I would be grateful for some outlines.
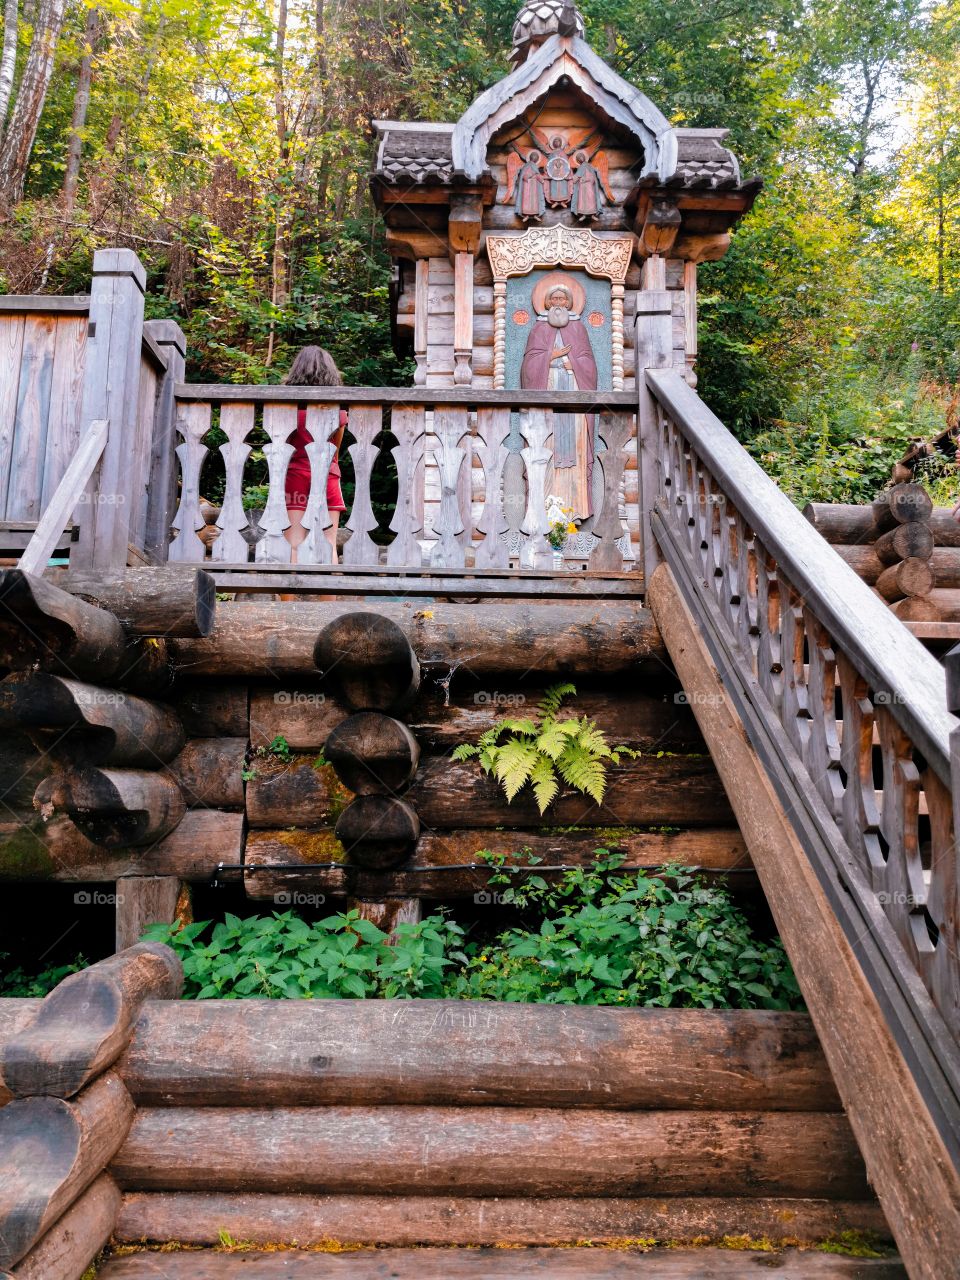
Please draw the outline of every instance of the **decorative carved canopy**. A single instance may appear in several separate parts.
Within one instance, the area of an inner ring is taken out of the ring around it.
[[[495,281],[501,281],[512,275],[524,274],[536,268],[554,266],[581,267],[591,275],[608,278],[612,283],[624,284],[635,244],[632,234],[603,238],[586,228],[556,225],[552,227],[530,227],[520,235],[487,235],[486,246]]]

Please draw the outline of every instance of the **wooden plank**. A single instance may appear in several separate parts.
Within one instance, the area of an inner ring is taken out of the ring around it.
[[[43,471],[50,406],[57,322],[54,317],[28,316],[25,321],[9,481],[5,514],[7,518],[39,519],[41,512],[41,496],[43,489]],[[72,506],[65,515],[60,530],[72,510]]]
[[[288,1196],[259,1193],[131,1193],[124,1195],[115,1236],[122,1242],[178,1240],[186,1245],[218,1244],[223,1230],[234,1239],[264,1244],[295,1239],[302,1247],[339,1240],[384,1247],[513,1245],[544,1246],[588,1240],[597,1245],[614,1245],[626,1239],[703,1240],[734,1236],[815,1243],[848,1230],[888,1235],[881,1213],[874,1202],[726,1197],[704,1198],[546,1198],[538,1199],[413,1196]],[[633,1275],[655,1274],[646,1266]]]
[[[183,989],[182,966],[172,950],[158,943],[140,943],[67,977],[45,997],[33,1022],[0,1047],[0,1073],[7,1088],[18,1099],[40,1094],[64,1099],[73,1096],[114,1062],[128,1042],[143,1003],[150,999],[175,999]]]
[[[148,490],[152,461],[152,447],[156,424],[159,388],[156,364],[144,355],[141,360],[135,427],[132,446],[130,486],[132,510],[128,534],[128,549],[134,550],[139,557],[144,555],[148,515]]]
[[[843,1115],[817,1112],[587,1111],[517,1107],[329,1106],[318,1112],[308,1108],[155,1107],[138,1110],[126,1141],[110,1167],[123,1190],[246,1190],[394,1194],[534,1195],[718,1195],[735,1185],[749,1195],[802,1195],[846,1199],[866,1198],[867,1184],[860,1156]]]
[[[40,510],[45,510],[76,451],[81,435],[80,414],[88,324],[84,316],[76,318],[61,317],[57,323],[52,384],[43,474],[43,487]]]
[[[249,592],[280,591],[308,597],[312,594],[354,596],[389,596],[399,600],[412,596],[451,597],[502,597],[519,600],[635,598],[639,601],[645,592],[640,575],[600,577],[581,572],[555,572],[548,576],[539,571],[521,571],[525,576],[485,579],[478,576],[481,571],[465,570],[462,575],[439,580],[413,571],[397,576],[388,570],[361,576],[352,565],[349,571],[337,569],[332,576],[316,574],[311,570],[325,566],[236,566],[219,568],[211,562],[206,567],[216,582],[218,591],[242,595]]]
[[[870,1170],[870,1175],[912,1277],[936,1280],[951,1269],[960,1253],[960,1178],[895,1041],[885,1012],[868,982],[764,768],[745,736],[744,728],[718,678],[711,656],[668,568],[661,567],[651,582],[649,598],[731,801],[817,1030],[833,1075]]]
[[[87,1269],[111,1237],[121,1208],[121,1195],[113,1179],[107,1174],[102,1174],[67,1210],[18,1264],[14,1273],[15,1280],[81,1280]]]
[[[380,602],[373,606],[351,601],[323,603],[219,603],[213,632],[203,639],[170,641],[176,667],[191,676],[248,677],[251,671],[268,670],[277,678],[317,674],[313,658],[317,635],[324,626],[343,613],[370,611],[398,622],[424,665],[443,672],[468,664],[471,671],[484,678],[489,672],[522,674],[535,670],[544,678],[581,672],[601,675],[637,670],[649,659],[659,664],[662,643],[648,611],[632,603],[595,599],[575,603],[433,604],[425,610],[416,602]]]
[[[35,531],[17,566],[22,572],[42,574],[67,522],[82,497],[92,475],[102,458],[109,433],[109,423],[105,420],[98,420],[91,423],[66,469],[61,481],[39,520]]]
[[[350,413],[348,429],[355,441],[347,450],[354,464],[355,476],[354,498],[346,526],[351,535],[343,548],[343,563],[351,565],[376,565],[379,561],[379,548],[370,536],[379,526],[372,508],[371,497],[371,475],[380,450],[374,442],[380,433],[382,422],[382,410],[378,404],[355,407]]]
[[[296,1002],[156,1001],[142,1007],[133,1039],[118,1068],[138,1106],[301,1107],[398,1105],[563,1107],[577,1109],[835,1112],[841,1107],[808,1015],[762,1011],[677,1010],[412,1000],[399,1005],[375,1000]]]
[[[133,1103],[118,1076],[109,1072],[89,1086],[73,1103],[54,1097],[31,1097],[16,1099],[0,1111],[0,1149],[3,1153],[3,1176],[0,1180],[0,1267],[10,1267],[19,1261],[95,1179],[125,1139],[133,1114]]]
[[[89,296],[77,295],[62,296],[41,294],[35,295],[6,295],[0,295],[0,314],[8,314],[14,316],[32,312],[57,315],[79,315],[88,313],[90,304]]]
[[[501,407],[518,410],[524,407],[565,408],[582,412],[597,412],[604,408],[634,410],[637,401],[632,393],[607,390],[561,392],[526,389],[482,390],[476,387],[444,387],[380,388],[348,387],[338,388],[338,403],[348,410],[355,405],[459,405]],[[329,388],[219,384],[178,383],[176,391],[177,401],[184,403],[227,403],[233,401],[260,403],[329,403]]]
[[[171,876],[129,876],[118,880],[116,884],[115,948],[117,952],[122,952],[138,943],[147,927],[155,923],[172,923],[176,918],[178,901],[182,886],[178,878]]]
[[[563,794],[549,807],[549,822],[559,825],[610,826],[637,825],[717,826],[730,823],[732,814],[710,758],[683,756],[666,756],[660,759],[646,757],[609,767],[603,803],[599,805],[579,792]],[[445,757],[425,757],[407,797],[427,827],[456,828],[463,824],[465,812],[474,827],[494,826],[539,827],[545,822],[527,788],[508,805],[498,781],[484,774],[474,762],[456,763]]]

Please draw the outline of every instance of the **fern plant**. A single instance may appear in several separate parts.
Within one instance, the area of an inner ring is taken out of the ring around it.
[[[462,744],[455,749],[452,758],[459,761],[477,758],[482,768],[501,783],[509,804],[527,783],[532,789],[541,815],[558,794],[562,782],[601,803],[606,785],[606,761],[618,763],[622,756],[637,757],[640,753],[623,746],[610,747],[595,722],[585,717],[559,718],[563,699],[577,693],[572,683],[559,683],[547,689],[534,717],[506,717],[480,736],[476,744]]]

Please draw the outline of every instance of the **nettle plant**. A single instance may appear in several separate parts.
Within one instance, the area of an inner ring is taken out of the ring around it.
[[[587,717],[559,717],[564,698],[577,695],[573,683],[561,683],[548,687],[534,717],[505,717],[479,737],[477,744],[460,744],[451,755],[454,760],[461,761],[477,758],[481,767],[499,781],[509,804],[528,783],[532,788],[539,811],[542,815],[565,784],[601,803],[606,789],[606,762],[618,763],[622,757],[637,758],[641,753],[621,745],[610,748],[602,731]]]

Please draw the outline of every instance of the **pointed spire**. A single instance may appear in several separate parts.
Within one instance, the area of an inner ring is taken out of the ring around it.
[[[531,50],[536,48],[554,34],[583,37],[585,33],[584,21],[576,6],[568,0],[529,0],[520,10],[514,25],[512,36],[511,62],[517,67],[525,60]]]

